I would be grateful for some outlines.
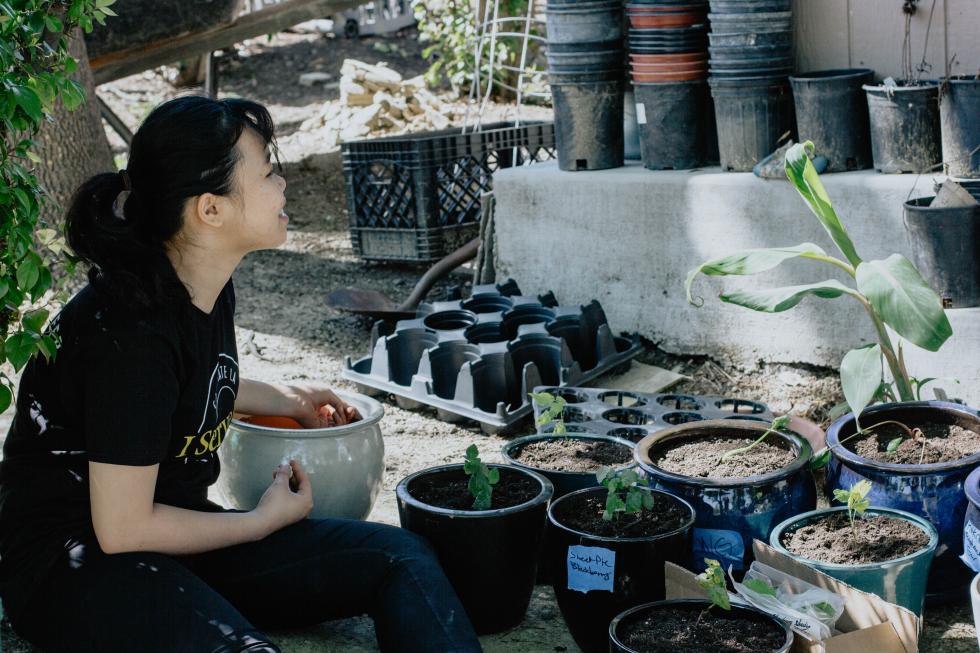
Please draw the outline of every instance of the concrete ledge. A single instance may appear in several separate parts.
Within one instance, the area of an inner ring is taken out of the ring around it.
[[[836,249],[802,199],[787,181],[759,179],[748,173],[723,173],[717,167],[691,171],[648,171],[636,162],[619,169],[590,172],[561,172],[554,162],[500,171],[495,176],[498,277],[512,276],[526,289],[553,289],[564,304],[599,298],[615,330],[635,331],[675,353],[706,353],[752,367],[758,361],[837,366],[846,350],[874,340],[871,325],[859,305],[846,297],[830,300],[808,298],[794,309],[776,316],[723,304],[715,298],[722,288],[772,287],[846,277],[826,264],[795,259],[755,278],[698,279],[694,294],[706,298],[701,309],[687,304],[683,286],[686,273],[704,260],[740,249],[814,242],[837,255]],[[932,194],[932,177],[861,172],[822,175],[826,189],[864,259],[882,258],[894,252],[910,255],[901,210],[906,198]],[[958,395],[980,404],[980,309],[949,311],[956,332],[939,355],[911,350],[906,353],[912,375],[957,378],[961,383]]]

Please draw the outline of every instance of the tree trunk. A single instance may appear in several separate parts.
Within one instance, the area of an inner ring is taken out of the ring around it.
[[[87,100],[73,112],[67,112],[59,99],[54,114],[55,121],[45,124],[36,138],[35,152],[43,159],[36,171],[38,178],[48,191],[48,199],[40,216],[50,224],[60,224],[70,198],[79,185],[97,173],[115,171],[111,150],[102,124],[84,40],[80,31],[76,29],[70,41],[69,53],[79,63],[73,79],[83,86]]]

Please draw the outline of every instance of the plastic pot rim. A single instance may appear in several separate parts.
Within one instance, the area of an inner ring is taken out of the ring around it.
[[[571,432],[566,435],[556,435],[552,433],[543,433],[524,436],[510,441],[501,448],[501,453],[508,464],[530,470],[543,475],[547,474],[556,476],[560,478],[569,478],[589,473],[594,476],[599,468],[592,472],[557,470],[532,466],[521,462],[513,457],[513,452],[517,447],[536,442],[548,440],[563,440],[567,439],[603,441],[622,445],[627,447],[632,455],[635,443],[619,437],[587,432]],[[624,463],[622,469],[636,466],[635,459]]]
[[[957,460],[930,464],[908,464],[886,463],[869,459],[859,455],[840,443],[839,432],[843,425],[855,419],[852,411],[836,420],[826,430],[827,447],[833,455],[853,466],[868,468],[876,471],[902,475],[920,475],[933,473],[954,471],[963,467],[972,467],[980,464],[980,452]],[[900,402],[873,405],[860,413],[865,422],[870,416],[880,413],[886,413],[900,407],[946,409],[961,415],[980,420],[980,416],[976,410],[964,405],[934,400],[928,401]]]
[[[910,199],[903,202],[903,206],[908,210],[910,209],[916,212],[928,213],[928,212],[961,211],[965,209],[977,210],[977,205],[965,206],[934,207],[926,205],[919,205],[914,203],[923,200],[934,200],[936,196],[921,196],[919,197]]]
[[[866,84],[862,85],[862,89],[871,94],[887,96],[897,93],[931,93],[938,92],[939,80],[920,80],[916,86],[886,86],[882,84]]]
[[[385,410],[382,404],[373,398],[363,394],[341,390],[333,390],[339,397],[359,410],[362,418],[358,421],[343,425],[319,428],[299,429],[286,429],[257,425],[233,417],[231,424],[240,432],[268,437],[291,439],[308,439],[342,437],[350,435],[359,430],[374,426],[383,418]],[[360,410],[366,407],[366,411]]]
[[[523,503],[508,507],[485,510],[464,510],[444,508],[425,503],[412,496],[408,490],[409,483],[422,476],[454,471],[463,471],[464,463],[457,463],[427,468],[413,473],[402,479],[396,486],[396,495],[397,499],[419,510],[458,519],[477,519],[493,517],[499,517],[525,511],[542,504],[547,504],[554,492],[553,484],[544,476],[528,469],[506,464],[488,463],[489,468],[505,469],[512,470],[530,477],[539,483],[541,489],[535,497]]]
[[[869,570],[910,561],[920,557],[933,554],[939,543],[938,531],[931,522],[915,514],[897,509],[871,506],[864,513],[899,519],[913,523],[929,536],[929,543],[922,548],[904,556],[882,561],[857,564],[828,563],[812,559],[791,552],[782,545],[779,540],[784,531],[798,522],[816,517],[823,517],[834,513],[845,512],[849,509],[845,506],[816,509],[799,514],[785,520],[774,527],[770,535],[770,545],[781,553],[812,566],[835,570],[843,570],[847,569],[859,571]]]
[[[554,515],[555,507],[571,497],[592,493],[607,492],[606,488],[600,486],[580,489],[566,494],[551,502],[547,511],[548,522],[554,527],[566,532],[598,542],[614,542],[629,543],[653,542],[675,536],[693,528],[696,521],[696,512],[689,502],[682,498],[662,490],[658,490],[651,487],[641,487],[641,489],[656,494],[664,495],[680,503],[688,512],[688,520],[681,526],[671,531],[646,536],[630,537],[603,536],[578,530],[561,523]]]
[[[815,70],[802,73],[798,73],[790,76],[790,81],[809,82],[840,81],[844,80],[857,79],[867,75],[873,75],[874,71],[869,68],[841,68],[837,69]]]
[[[634,457],[641,468],[648,474],[654,474],[670,482],[698,486],[702,488],[718,487],[723,488],[764,485],[786,479],[805,469],[813,454],[812,447],[804,437],[794,432],[775,431],[769,437],[780,437],[795,446],[796,456],[793,461],[784,467],[765,474],[743,477],[708,478],[692,477],[665,470],[654,464],[650,456],[650,450],[670,440],[680,439],[723,436],[725,431],[743,429],[754,432],[755,439],[768,429],[769,425],[758,421],[746,420],[720,419],[696,421],[674,426],[649,435],[638,442],[634,450]],[[708,429],[706,433],[694,435],[688,432],[698,429]]]
[[[636,651],[620,641],[615,630],[623,620],[638,612],[661,606],[684,605],[695,605],[701,607],[712,605],[710,601],[705,599],[669,599],[642,604],[628,609],[618,614],[611,620],[608,631],[609,638],[616,645],[627,651]],[[769,621],[783,629],[785,633],[785,639],[783,645],[776,653],[783,653],[789,650],[794,640],[794,635],[789,625],[743,601],[733,601],[732,606],[765,616]]]
[[[670,81],[666,82],[630,82],[634,86],[649,86],[660,87],[674,85],[685,85],[706,84],[706,79],[698,79],[696,80]]]
[[[964,485],[965,494],[970,502],[975,508],[980,509],[980,465],[968,475]]]

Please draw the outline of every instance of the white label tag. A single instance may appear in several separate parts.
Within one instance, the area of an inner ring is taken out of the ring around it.
[[[646,124],[647,122],[645,111],[645,105],[641,103],[636,103],[635,107],[636,111],[637,120],[638,124]]]
[[[964,526],[963,536],[964,552],[961,558],[965,564],[975,572],[980,572],[980,531],[972,522],[967,521]]]
[[[593,590],[613,592],[615,572],[615,551],[599,547],[589,547],[577,545],[568,546],[567,561],[568,589],[585,593]]]

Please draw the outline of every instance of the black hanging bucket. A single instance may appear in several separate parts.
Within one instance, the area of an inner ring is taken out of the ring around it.
[[[940,107],[942,154],[950,177],[980,178],[980,79],[976,76],[957,76],[942,81],[940,91]]]
[[[818,154],[827,158],[829,162],[827,172],[837,172],[870,168],[872,164],[867,100],[862,86],[872,82],[874,71],[865,68],[816,71],[790,77],[794,98],[798,131],[801,141],[809,140],[814,142]]]
[[[941,162],[941,148],[938,91],[938,82],[927,81],[915,86],[864,85],[868,104],[872,151],[875,170],[886,173],[899,173],[903,172],[920,173],[928,171]]]

